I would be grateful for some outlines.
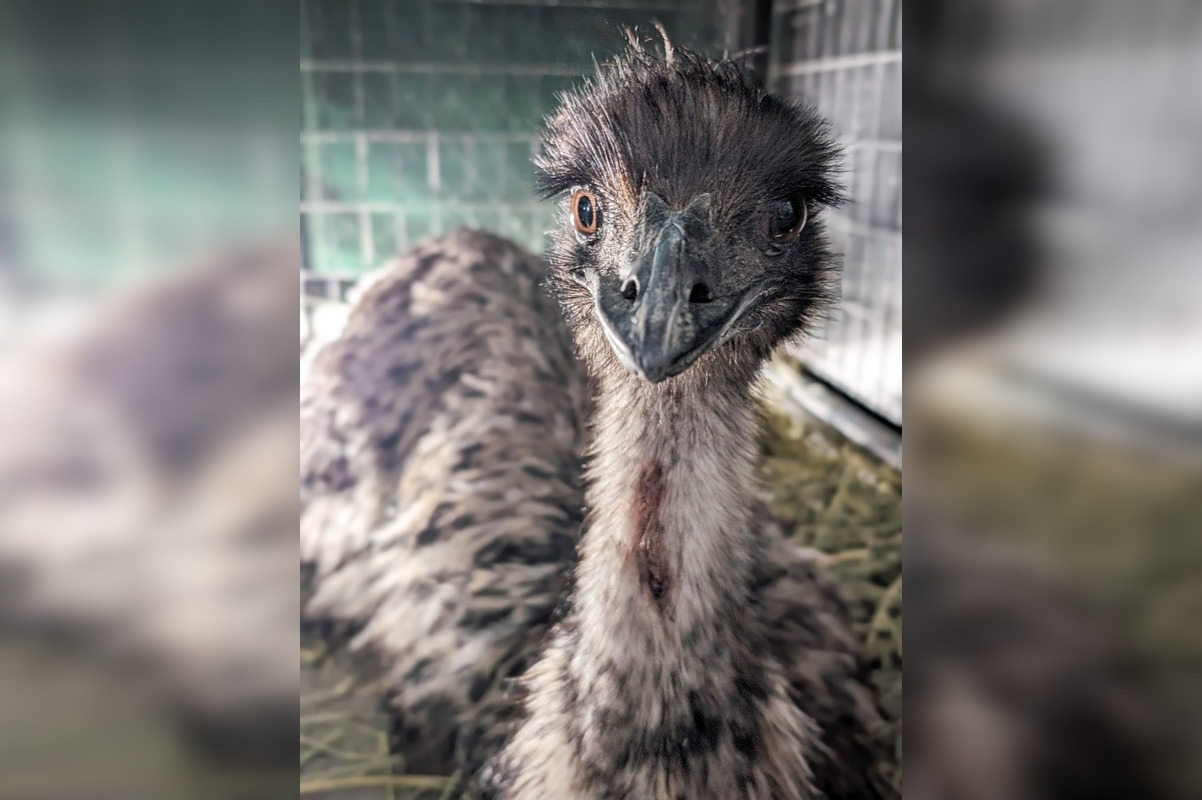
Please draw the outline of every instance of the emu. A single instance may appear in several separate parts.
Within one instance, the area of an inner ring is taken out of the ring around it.
[[[803,332],[830,299],[833,257],[817,212],[841,200],[835,179],[840,153],[817,113],[761,92],[738,64],[670,47],[661,54],[633,46],[583,87],[567,94],[547,124],[544,149],[536,163],[543,195],[560,198],[564,213],[546,265],[495,236],[465,231],[430,243],[383,274],[358,302],[342,338],[319,355],[302,396],[302,550],[311,584],[310,615],[352,622],[360,644],[378,652],[389,671],[398,742],[412,765],[465,764],[486,796],[502,800],[634,798],[874,798],[892,795],[880,774],[879,712],[839,593],[818,570],[813,554],[787,542],[770,516],[756,479],[754,382],[761,364],[780,343]],[[560,314],[539,290],[543,272]]]

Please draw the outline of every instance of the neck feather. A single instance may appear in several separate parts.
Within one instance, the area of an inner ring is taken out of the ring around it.
[[[709,382],[687,375],[655,386],[623,374],[603,379],[596,412],[588,505],[591,519],[582,547],[576,598],[582,636],[596,635],[596,642],[621,642],[626,638],[618,628],[636,632],[645,644],[673,650],[696,628],[740,625],[746,613],[746,596],[759,547],[760,527],[755,522],[757,421],[750,380],[727,383]]]

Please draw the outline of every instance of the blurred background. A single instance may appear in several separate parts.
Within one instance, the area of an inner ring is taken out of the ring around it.
[[[1194,797],[1202,795],[1198,611],[1202,606],[1202,177],[1202,97],[1194,88],[1202,74],[1202,7],[1189,2],[938,2],[909,3],[905,105],[907,125],[905,395],[907,426],[906,572],[908,588],[907,791],[919,796],[1026,797]]]
[[[15,797],[215,795],[293,793],[297,690],[295,301],[300,257],[296,234],[297,15],[290,5],[232,2],[10,2],[0,3],[0,795]]]

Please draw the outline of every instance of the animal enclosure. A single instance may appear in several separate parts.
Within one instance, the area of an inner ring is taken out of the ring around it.
[[[554,96],[623,48],[622,25],[646,32],[658,20],[676,44],[707,52],[751,50],[766,83],[779,82],[781,91],[802,91],[783,64],[807,55],[801,44],[781,56],[782,27],[813,6],[832,33],[852,23],[838,4],[679,2],[540,2],[533,0],[390,2],[305,2],[302,44],[303,107],[301,216],[306,255],[304,304],[313,309],[343,301],[357,278],[429,236],[464,226],[487,228],[541,252],[546,231],[563,222],[534,195],[531,179],[540,118],[557,104]],[[759,474],[772,494],[773,511],[796,541],[822,551],[852,602],[855,632],[873,659],[872,678],[890,715],[895,742],[900,749],[901,573],[900,477],[821,425],[774,414],[759,446]],[[302,786],[308,791],[335,789],[394,790],[402,797],[452,797],[454,781],[422,774],[389,752],[386,724],[373,710],[371,676],[362,676],[322,639],[304,642],[301,704]],[[859,359],[862,372],[887,368],[888,342],[869,358],[873,335],[885,336],[889,325],[883,321],[839,336],[837,327],[801,355],[822,377],[890,419],[889,406],[877,384],[856,387],[854,370],[820,369],[820,353]],[[873,302],[891,301],[900,314],[900,275],[871,289],[876,277],[901,263],[867,266],[861,261],[891,255],[866,244],[868,224],[857,223],[861,201],[850,211],[831,219],[836,247],[849,255],[845,273],[867,318]],[[823,109],[836,124],[853,166],[878,162],[854,156],[869,141],[868,128]],[[814,86],[828,92],[852,86],[840,75],[827,86],[826,73],[850,66],[838,58],[809,68],[824,75]],[[849,174],[845,180],[852,194],[890,185],[887,177],[866,187]],[[895,785],[901,782],[896,753],[880,765]]]
[[[848,155],[845,182],[853,202],[829,217],[835,246],[845,254],[841,307],[828,327],[799,354],[810,370],[893,425],[901,424],[901,45],[899,0],[754,0],[738,4],[721,0],[488,0],[302,0],[302,213],[306,306],[341,300],[356,278],[427,237],[467,225],[495,231],[541,253],[553,219],[551,206],[537,200],[530,181],[540,119],[556,105],[556,96],[621,48],[623,25],[646,31],[659,21],[676,44],[710,52],[761,52],[755,63],[767,65],[766,84],[772,91],[803,96],[832,121]],[[760,16],[768,23],[755,30],[745,20]]]

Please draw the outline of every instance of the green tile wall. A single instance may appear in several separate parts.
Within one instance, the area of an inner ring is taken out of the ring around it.
[[[0,9],[0,271],[13,269],[49,286],[95,287],[169,270],[195,260],[197,252],[255,235],[277,235],[291,216],[290,200],[297,194],[296,141],[289,134],[282,147],[276,133],[294,127],[299,81],[291,56],[298,19],[269,4],[215,0],[209,1],[72,3],[65,0],[3,0]]]
[[[622,25],[649,29],[653,21],[662,22],[676,43],[712,50],[719,40],[716,0],[310,0],[301,1],[302,131],[302,215],[309,269],[329,278],[350,278],[410,248],[422,239],[466,224],[490,229],[541,251],[552,210],[533,196],[530,159],[537,146],[536,132],[542,116],[554,108],[555,96],[622,47]]]

